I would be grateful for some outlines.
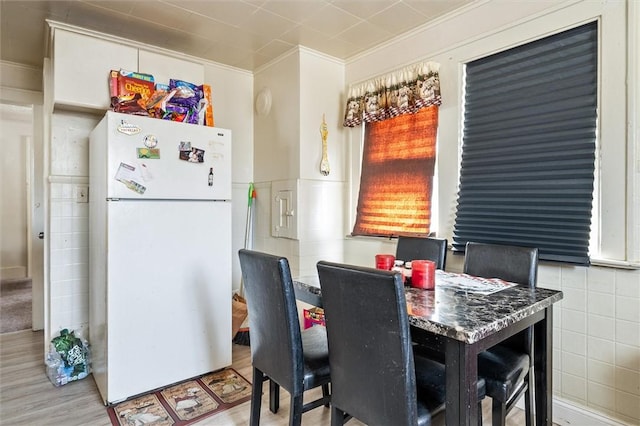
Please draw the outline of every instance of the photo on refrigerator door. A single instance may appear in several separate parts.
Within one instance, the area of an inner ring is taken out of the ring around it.
[[[189,150],[181,150],[179,153],[179,158],[182,160],[195,163],[204,163],[204,157],[205,151],[195,147],[193,147]]]

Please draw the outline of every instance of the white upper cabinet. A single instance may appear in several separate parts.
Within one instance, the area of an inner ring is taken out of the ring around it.
[[[138,47],[59,28],[55,28],[53,34],[52,50],[51,55],[53,63],[53,99],[54,107],[99,110],[106,111],[110,108],[109,75],[111,70],[121,69],[153,75],[155,82],[168,84],[170,79],[184,80],[199,86],[204,82],[205,69],[203,64],[147,50],[142,46]]]
[[[53,38],[53,74],[54,78],[53,91],[53,100],[55,105],[63,105],[68,107],[106,110],[110,107],[109,81],[109,72],[113,69],[117,70],[124,69],[136,71],[138,67],[138,49],[121,44],[72,32],[56,29]]]
[[[169,79],[174,79],[186,81],[200,86],[204,81],[204,64],[197,63],[144,50],[139,50],[139,72],[153,75],[156,83],[169,84]]]

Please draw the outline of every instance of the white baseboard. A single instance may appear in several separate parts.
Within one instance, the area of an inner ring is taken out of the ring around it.
[[[627,424],[612,419],[601,413],[592,410],[584,406],[578,405],[574,402],[567,401],[555,396],[553,398],[553,423],[562,426],[626,426]],[[516,406],[524,411],[524,395],[516,402]]]
[[[22,266],[16,266],[14,267],[4,267],[0,268],[0,279],[8,279],[25,278],[27,273],[26,267]]]
[[[555,397],[553,399],[553,422],[562,426],[568,425],[593,426],[624,426],[628,424],[621,423],[598,412],[593,411],[590,409],[562,399]]]

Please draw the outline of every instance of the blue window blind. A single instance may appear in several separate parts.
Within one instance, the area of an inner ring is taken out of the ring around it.
[[[471,62],[466,65],[464,109],[464,125],[460,182],[452,246],[455,252],[464,252],[466,241],[538,247],[539,259],[589,265],[589,241],[593,195],[597,120],[597,70],[598,32],[597,21],[588,24]]]

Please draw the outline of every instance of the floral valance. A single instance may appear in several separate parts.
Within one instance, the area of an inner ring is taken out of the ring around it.
[[[439,64],[432,62],[421,62],[390,73],[350,87],[346,105],[343,126],[348,127],[355,127],[364,122],[380,121],[403,114],[414,113],[424,107],[432,105],[441,105],[441,99],[439,73]]]

